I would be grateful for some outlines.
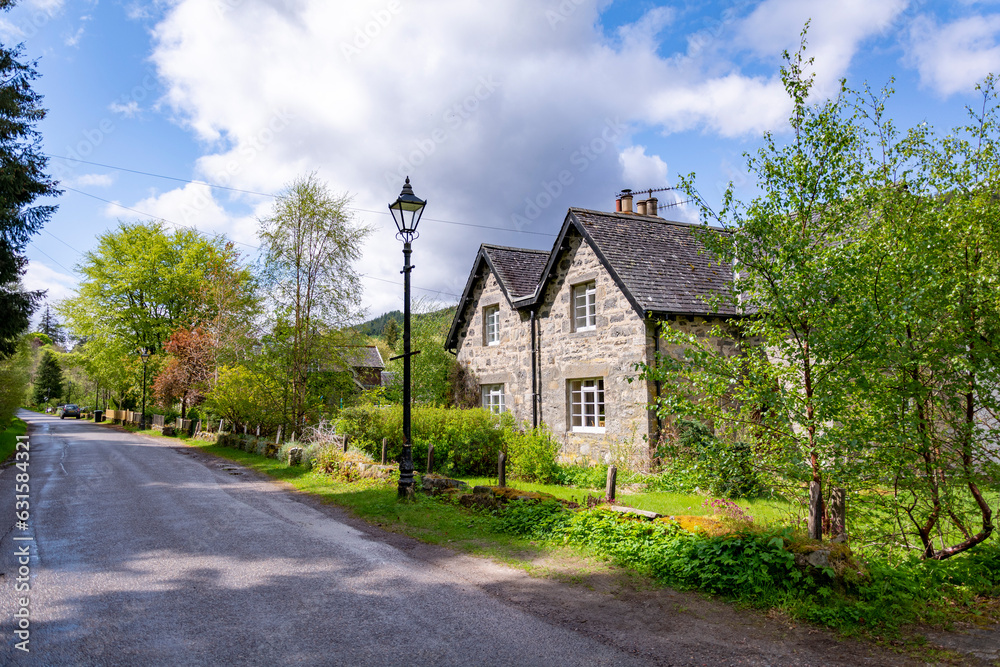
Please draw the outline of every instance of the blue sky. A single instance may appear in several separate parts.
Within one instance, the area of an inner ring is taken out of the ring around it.
[[[256,220],[267,213],[275,194],[297,176],[314,171],[336,191],[352,194],[356,218],[375,226],[360,264],[370,316],[401,307],[401,249],[385,206],[397,196],[405,174],[428,204],[414,251],[416,293],[446,303],[458,299],[480,242],[548,249],[570,205],[613,211],[616,191],[673,186],[679,174],[696,173],[700,191],[716,202],[729,180],[745,198],[755,193],[742,153],[755,150],[764,131],[783,133],[789,108],[777,77],[782,49],[794,49],[804,22],[811,19],[809,54],[816,58],[817,95],[832,94],[842,76],[851,86],[895,84],[890,111],[901,127],[925,121],[943,130],[965,122],[965,106],[977,102],[973,86],[989,72],[1000,72],[1000,7],[990,2],[825,1],[639,2],[596,0],[509,0],[503,3],[462,0],[153,0],[25,0],[0,18],[3,43],[23,42],[26,55],[39,61],[37,83],[50,113],[40,127],[52,171],[64,189],[56,215],[29,247],[28,288],[48,288],[51,301],[72,297],[81,256],[120,221],[153,218],[232,238],[250,262],[256,255]],[[681,205],[661,212],[666,218],[692,219],[695,212]]]

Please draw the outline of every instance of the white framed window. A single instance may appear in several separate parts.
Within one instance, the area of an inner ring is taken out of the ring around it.
[[[499,344],[500,340],[500,319],[499,306],[489,306],[484,309],[484,343],[490,346]]]
[[[605,407],[604,384],[603,378],[570,380],[570,402],[571,430],[581,432],[605,432]]]
[[[584,331],[596,329],[596,280],[573,286],[573,319],[575,331]]]
[[[483,408],[487,409],[496,414],[501,414],[504,410],[504,384],[491,384],[489,385],[481,385],[482,404]]]

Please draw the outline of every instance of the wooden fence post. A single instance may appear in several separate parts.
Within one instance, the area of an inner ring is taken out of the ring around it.
[[[427,458],[426,465],[426,473],[428,474],[432,473],[434,448],[433,445],[429,445],[428,448]]]
[[[504,452],[500,452],[498,459],[498,486],[502,487],[506,487],[506,455]]]
[[[609,503],[610,502],[615,500],[616,492],[616,482],[617,466],[611,465],[608,469],[606,484],[606,491],[605,496]]]
[[[282,426],[280,424],[277,431],[277,432],[275,444],[276,444],[280,445],[281,437]]]
[[[343,451],[346,453],[348,450],[350,436],[345,434],[343,437]]]
[[[383,438],[382,442],[381,459],[381,464],[386,466],[387,458],[387,438]]]

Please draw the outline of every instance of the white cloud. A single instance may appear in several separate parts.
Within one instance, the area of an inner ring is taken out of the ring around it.
[[[51,15],[53,15],[59,12],[65,4],[65,0],[29,0],[28,5]]]
[[[85,28],[82,24],[74,34],[67,36],[64,40],[65,45],[72,48],[77,46],[82,38],[85,32]]]
[[[148,197],[128,206],[128,210],[113,203],[104,208],[107,216],[115,218],[140,216],[149,219],[162,220],[172,227],[194,229],[207,234],[222,234],[243,245],[241,252],[253,254],[255,249],[245,247],[256,245],[256,220],[253,214],[240,216],[229,213],[216,199],[210,186],[199,183],[190,183],[181,188],[161,193],[151,193]]]
[[[30,260],[22,281],[26,290],[47,290],[47,298],[50,304],[74,295],[77,282],[75,277],[55,270],[40,261]]]
[[[969,92],[989,73],[1000,73],[1000,45],[997,40],[1000,33],[1000,15],[995,14],[986,16],[973,16],[942,25],[929,16],[923,15],[914,20],[909,31],[906,60],[919,70],[922,85],[933,89],[944,97],[958,92]]]
[[[137,115],[140,110],[140,106],[136,100],[130,100],[126,103],[114,102],[108,105],[108,109],[114,113],[118,114],[127,118],[131,118]]]
[[[71,186],[84,187],[88,186],[97,187],[109,187],[114,183],[115,177],[110,174],[84,174],[79,176],[68,179],[66,184]]]
[[[872,37],[885,34],[893,26],[894,20],[907,8],[908,0],[841,0],[835,3],[824,0],[765,0],[740,24],[735,41],[737,45],[751,49],[755,53],[776,62],[782,49],[793,52],[798,48],[799,35],[805,24],[809,20],[807,56],[815,59],[817,92],[822,95],[835,93],[838,80],[843,76],[862,43]]]
[[[625,181],[634,185],[647,185],[654,188],[667,186],[668,166],[658,155],[646,155],[646,146],[629,146],[619,155],[619,161],[622,166],[623,177]]]
[[[431,222],[433,218],[536,232],[554,232],[570,205],[611,209],[615,190],[633,184],[629,169],[658,168],[652,156],[628,154],[633,132],[698,130],[728,137],[755,135],[784,124],[789,106],[777,77],[744,72],[732,62],[737,52],[774,70],[779,48],[794,45],[805,18],[814,17],[810,40],[827,79],[842,75],[862,42],[898,14],[904,0],[878,3],[850,0],[841,5],[766,0],[745,19],[726,13],[723,31],[693,57],[684,39],[685,52],[663,54],[676,22],[676,10],[658,6],[618,32],[614,44],[598,28],[604,0],[575,0],[553,21],[554,4],[519,0],[502,3],[470,3],[459,0],[431,0],[418,6],[397,0],[338,3],[316,0],[175,1],[155,27],[153,60],[166,90],[165,103],[207,147],[196,168],[196,177],[259,192],[275,192],[297,175],[315,170],[337,190],[351,192],[360,208],[382,210],[397,194],[406,174],[412,177],[417,194],[430,200],[416,253],[434,250],[436,261],[422,261],[415,283],[461,293],[475,246],[481,241],[546,248],[551,237],[492,232]],[[382,228],[366,250],[364,272],[398,282],[399,259],[388,216],[364,215]],[[228,195],[204,209],[213,228],[247,232],[226,210],[238,204],[256,206],[259,202]],[[398,301],[396,286],[372,284],[368,297],[374,308]],[[141,204],[166,207],[171,193],[163,193]]]

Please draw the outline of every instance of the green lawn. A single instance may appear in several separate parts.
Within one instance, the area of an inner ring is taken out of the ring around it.
[[[694,515],[698,516],[712,513],[712,509],[704,507],[703,502],[710,497],[706,495],[663,492],[620,493],[616,496],[618,504],[667,515]],[[764,523],[787,522],[793,514],[795,507],[791,504],[783,501],[766,499],[738,500],[737,505],[745,509],[749,508],[748,513],[758,522]],[[510,480],[509,485],[521,490],[548,493],[560,499],[569,500],[583,504],[588,495],[599,496],[604,494],[604,488],[579,488],[556,485],[525,482]],[[496,485],[496,478],[477,477],[460,477],[470,485]]]

